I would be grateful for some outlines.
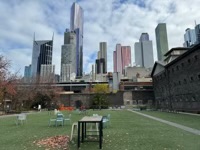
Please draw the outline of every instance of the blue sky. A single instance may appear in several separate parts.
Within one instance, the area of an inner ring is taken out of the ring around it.
[[[104,0],[78,0],[79,5],[84,9],[84,46],[83,50],[84,56],[84,71],[86,73],[91,71],[91,66],[95,61],[97,53],[99,49],[99,42],[105,41],[108,45],[108,71],[113,71],[113,52],[117,43],[120,43],[125,46],[130,44],[132,51],[132,64],[134,64],[135,57],[134,52],[134,43],[138,41],[142,32],[147,32],[153,42],[154,56],[156,61],[157,57],[155,38],[155,28],[159,22],[163,22],[167,23],[167,30],[168,34],[169,48],[181,46],[184,41],[183,37],[186,28],[194,28],[194,19],[198,23],[200,23],[200,15],[199,11],[200,1],[196,0],[191,1],[185,0]],[[36,36],[36,40],[50,40],[54,31],[54,41],[53,62],[56,66],[56,73],[60,73],[61,46],[63,43],[63,34],[66,28],[69,28],[70,18],[70,7],[75,0],[61,0],[57,1],[53,0],[0,0],[0,53],[12,61],[12,72],[19,71],[19,75],[23,75],[25,65],[30,65],[32,56],[33,35],[35,31]]]

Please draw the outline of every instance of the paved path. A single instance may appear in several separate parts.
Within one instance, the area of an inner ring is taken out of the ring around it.
[[[157,121],[167,124],[171,126],[176,127],[178,128],[194,134],[199,135],[200,135],[200,130],[195,129],[185,126],[175,123],[168,121],[155,117],[141,113],[136,111],[130,110],[128,111],[130,111],[140,115],[144,116],[148,118],[150,118]]]
[[[0,115],[0,119],[3,118],[11,117],[19,115],[20,114],[7,114],[9,115],[5,114],[7,115]],[[36,111],[32,111],[30,112],[24,112],[25,114],[33,114],[40,113]],[[22,113],[23,113],[23,112],[22,112]]]
[[[200,114],[189,113],[183,112],[179,112],[177,113],[190,115],[197,116],[199,116],[200,118]]]

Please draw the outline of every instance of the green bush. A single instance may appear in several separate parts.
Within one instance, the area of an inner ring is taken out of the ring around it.
[[[146,110],[147,109],[147,105],[137,105],[137,108],[141,110]]]

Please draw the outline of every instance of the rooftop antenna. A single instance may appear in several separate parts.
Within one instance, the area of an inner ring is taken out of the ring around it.
[[[35,33],[34,31],[33,41],[35,41]]]
[[[54,37],[54,33],[53,31],[52,40],[53,42]]]
[[[195,22],[195,27],[197,24],[196,23],[196,19]]]

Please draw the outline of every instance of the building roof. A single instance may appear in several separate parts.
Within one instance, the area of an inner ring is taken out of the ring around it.
[[[170,63],[166,64],[166,67],[168,67],[172,65],[178,61],[182,59],[191,53],[196,52],[194,51],[200,50],[200,44],[197,44],[192,47],[188,48],[188,51],[187,51],[172,61]]]
[[[200,44],[197,44],[189,48],[180,47],[174,48],[173,48],[169,51],[168,51],[169,53],[174,50],[187,50],[186,52],[179,56],[178,57],[167,64],[162,63],[164,62],[156,61],[154,65],[151,73],[151,77],[153,77],[155,71],[158,64],[162,66],[164,67],[162,68],[167,68],[177,62],[181,60],[187,56],[191,53],[196,52],[194,51],[200,50]]]
[[[172,51],[179,50],[187,50],[191,48],[185,47],[176,47],[171,49],[168,51],[168,52],[164,54],[164,56],[168,56]]]
[[[154,64],[151,74],[151,76],[152,78],[158,64],[161,66],[163,66],[164,69],[165,65],[164,62],[158,61],[157,60]]]

